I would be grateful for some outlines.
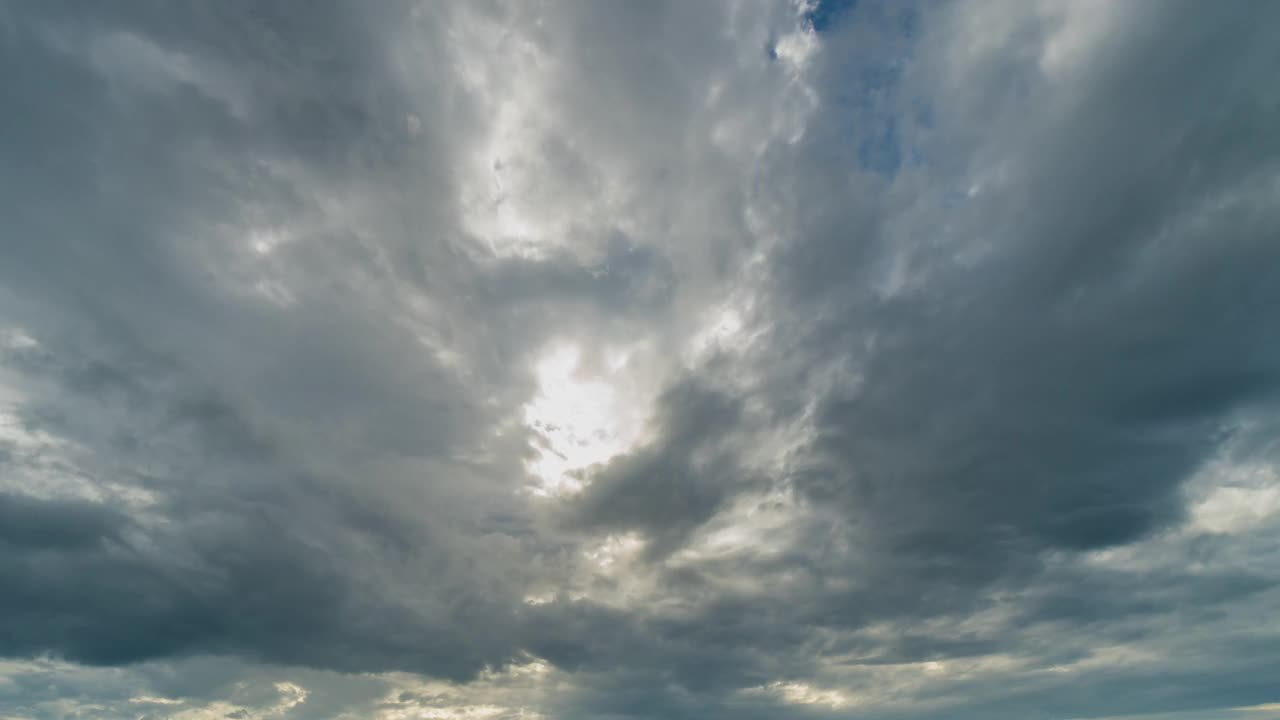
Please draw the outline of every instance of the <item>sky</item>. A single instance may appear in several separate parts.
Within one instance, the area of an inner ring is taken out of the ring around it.
[[[778,720],[1280,720],[1280,3],[1185,0],[789,0],[159,1],[0,0],[0,714],[2,720]]]

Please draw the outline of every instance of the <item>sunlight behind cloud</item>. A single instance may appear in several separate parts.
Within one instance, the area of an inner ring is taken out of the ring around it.
[[[536,478],[535,495],[554,496],[579,491],[582,487],[581,472],[593,465],[605,462],[630,448],[637,440],[641,426],[634,408],[628,407],[625,398],[615,383],[617,374],[625,363],[625,354],[610,357],[603,377],[588,376],[581,367],[581,351],[577,346],[568,345],[553,350],[538,363],[536,371],[540,393],[524,407],[524,422],[537,437],[538,457],[527,463],[526,468]]]

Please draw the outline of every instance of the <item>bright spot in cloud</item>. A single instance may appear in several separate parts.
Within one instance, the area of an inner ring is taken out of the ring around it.
[[[608,570],[620,561],[623,561],[635,556],[644,546],[643,540],[634,533],[628,533],[621,535],[611,535],[593,549],[587,550],[584,554],[602,570]]]
[[[296,684],[288,682],[279,682],[274,684],[274,688],[278,695],[277,701],[271,705],[255,709],[240,704],[223,701],[217,701],[207,704],[185,707],[179,710],[177,706],[187,705],[189,701],[155,696],[138,696],[128,699],[131,704],[162,706],[173,706],[164,715],[172,720],[220,720],[224,718],[241,718],[245,720],[268,720],[285,717],[295,708],[305,702],[310,694],[308,690]]]
[[[1191,509],[1192,520],[1195,527],[1213,533],[1232,534],[1247,531],[1270,522],[1272,518],[1280,514],[1280,483],[1276,483],[1277,474],[1273,468],[1267,467],[1256,472],[1270,479],[1271,484],[1254,487],[1217,487]]]
[[[847,707],[852,703],[852,698],[843,692],[831,689],[824,689],[802,682],[775,682],[748,691],[749,693],[771,695],[788,704],[797,705],[824,706],[833,709],[839,709]]]
[[[723,307],[711,314],[703,325],[692,337],[689,350],[690,362],[715,351],[728,348],[739,349],[745,344],[741,337],[744,327],[742,316],[734,307]]]
[[[605,462],[629,449],[638,437],[640,426],[636,412],[615,383],[625,363],[625,356],[612,357],[597,377],[587,375],[581,366],[581,350],[574,346],[563,346],[549,353],[537,365],[538,395],[524,407],[524,423],[536,434],[539,456],[525,465],[536,480],[535,494],[549,496],[575,492],[582,488],[581,473],[593,465]]]
[[[129,703],[136,704],[163,705],[178,705],[183,704],[181,700],[169,698],[150,696],[138,696],[129,699]]]
[[[490,119],[476,150],[462,166],[460,192],[463,225],[470,234],[483,241],[496,256],[536,258],[557,245],[556,239],[564,235],[553,198],[539,197],[537,191],[544,183],[538,151],[544,144],[551,120],[543,93],[547,60],[535,45],[501,24],[470,18],[452,31],[460,41],[455,59],[465,88]]]
[[[24,330],[16,327],[12,327],[0,330],[0,349],[9,350],[18,350],[27,349],[38,346],[39,343]]]
[[[269,255],[280,246],[285,243],[288,239],[283,232],[273,229],[254,229],[249,232],[248,238],[251,249],[258,255]]]

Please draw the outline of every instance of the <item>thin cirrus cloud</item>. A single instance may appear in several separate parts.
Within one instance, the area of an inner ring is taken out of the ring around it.
[[[0,718],[1164,718],[1168,720],[1279,719],[1280,497],[1277,490],[1280,260],[1277,9],[1245,2],[499,2],[0,3],[0,218]]]

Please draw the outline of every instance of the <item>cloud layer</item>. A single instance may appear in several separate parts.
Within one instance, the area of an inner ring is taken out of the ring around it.
[[[1280,10],[1245,2],[641,3],[0,3],[0,218],[0,671],[0,718],[893,718],[1279,718],[1280,612],[1280,360],[1279,47],[1270,36]]]

